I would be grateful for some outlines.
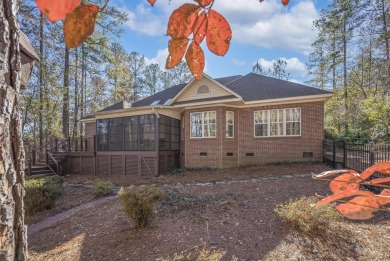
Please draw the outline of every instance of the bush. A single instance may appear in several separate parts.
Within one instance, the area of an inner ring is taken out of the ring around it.
[[[164,194],[162,190],[158,188],[147,186],[143,187],[135,188],[121,188],[118,194],[120,200],[124,211],[131,220],[133,220],[138,228],[142,228],[146,227],[149,219],[152,215],[157,202],[163,198]]]
[[[286,221],[288,225],[295,229],[305,232],[317,234],[325,232],[331,225],[337,222],[342,220],[342,216],[336,210],[333,205],[315,206],[313,205],[319,200],[315,197],[302,197],[301,199],[294,201],[291,200],[287,203],[280,204],[276,206],[275,211],[277,215]]]
[[[93,185],[93,193],[96,198],[103,197],[104,197],[111,194],[112,192],[113,183],[109,181],[97,180],[96,180]]]
[[[63,191],[63,179],[58,176],[48,176],[48,177],[26,180],[25,185],[25,195],[24,200],[25,210],[27,214],[32,214],[50,208],[54,205],[55,201],[58,197],[62,195]]]

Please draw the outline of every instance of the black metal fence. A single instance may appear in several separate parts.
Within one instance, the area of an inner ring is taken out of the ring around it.
[[[323,149],[324,161],[329,165],[336,169],[340,169],[344,168],[353,169],[361,173],[363,171],[369,167],[382,161],[390,161],[390,144],[361,144],[354,142],[346,140],[325,140],[323,143]],[[369,189],[375,192],[380,192],[382,188],[375,186],[371,186]],[[374,178],[385,177],[385,175],[377,172],[370,178],[372,179]]]

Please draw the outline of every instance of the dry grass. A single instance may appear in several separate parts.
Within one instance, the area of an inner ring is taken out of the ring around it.
[[[29,251],[29,260],[40,261],[59,261],[80,260],[81,252],[82,247],[84,242],[85,236],[84,234],[81,234],[68,241],[46,252],[40,252],[40,253],[33,251]]]
[[[284,239],[279,245],[265,256],[263,260],[356,260],[390,260],[390,222],[387,221],[382,224],[368,224],[348,223],[340,222],[329,228],[326,234],[313,234],[303,233],[296,230],[289,230]]]
[[[209,245],[205,244],[201,244],[203,245],[197,246],[189,250],[183,251],[179,253],[175,253],[172,257],[162,258],[158,258],[157,261],[220,261],[225,255],[226,253],[227,252],[221,249],[212,249]]]

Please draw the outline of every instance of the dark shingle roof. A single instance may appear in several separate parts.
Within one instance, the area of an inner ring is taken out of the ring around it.
[[[186,82],[185,84],[181,84],[173,86],[167,89],[141,100],[136,102],[131,105],[134,107],[147,106],[151,105],[154,101],[159,101],[158,104],[162,105],[169,99],[171,99],[175,97],[187,84]],[[241,77],[240,75],[235,75],[237,76],[232,76],[213,79],[220,83],[224,85],[237,79]]]
[[[126,109],[131,107],[131,104],[129,102],[125,101],[121,101],[121,102],[116,103],[97,112],[111,111],[114,110]]]
[[[329,94],[330,92],[291,82],[260,75],[254,73],[250,73],[244,76],[238,75],[213,79],[220,83],[238,95],[242,97],[244,101],[250,101],[274,99],[325,94]],[[149,106],[155,102],[160,105],[164,105],[169,99],[173,99],[188,83],[173,86],[169,88],[132,104],[132,106],[128,103],[123,101],[103,109],[99,112],[123,109],[133,107]],[[210,98],[206,100],[215,100],[220,98]]]
[[[159,101],[159,104],[163,104],[169,99],[171,99],[177,95],[187,84],[185,83],[186,84],[181,84],[173,86],[165,90],[159,92],[144,99],[138,101],[132,104],[133,107],[147,106],[151,105],[154,101]]]
[[[35,51],[30,42],[28,37],[21,31],[20,30],[19,37],[19,41],[20,45],[19,45],[22,52],[23,52],[34,60],[38,61],[40,60],[38,55]]]
[[[275,99],[291,97],[306,96],[324,94],[329,94],[330,92],[325,91],[315,88],[287,81],[260,75],[254,73],[250,73],[230,83],[226,84],[226,87],[242,97],[244,101],[251,101],[260,100]]]

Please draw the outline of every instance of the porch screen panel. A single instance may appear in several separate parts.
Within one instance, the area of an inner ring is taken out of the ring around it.
[[[159,149],[162,151],[166,151],[179,150],[180,134],[180,121],[176,119],[161,115],[159,121],[160,122],[159,127]]]
[[[165,151],[167,151],[171,149],[171,137],[170,132],[171,118],[163,115],[161,115],[159,121],[159,149]]]
[[[109,120],[109,150],[112,151],[122,151],[123,149],[123,119],[121,118],[114,118]]]
[[[180,121],[176,119],[171,118],[171,127],[170,125],[171,131],[171,150],[179,150],[180,144]]]
[[[107,151],[109,148],[109,143],[108,130],[109,120],[107,119],[100,119],[102,120],[97,120],[96,124],[97,144],[97,150],[100,151]]]
[[[140,141],[140,150],[143,151],[150,151],[155,150],[155,115],[140,115],[139,118]]]
[[[130,116],[132,117],[128,117],[124,118],[123,122],[124,126],[124,150],[131,151],[137,151],[138,149],[138,145],[139,137],[138,139],[139,133],[138,135],[139,129],[139,116]]]

